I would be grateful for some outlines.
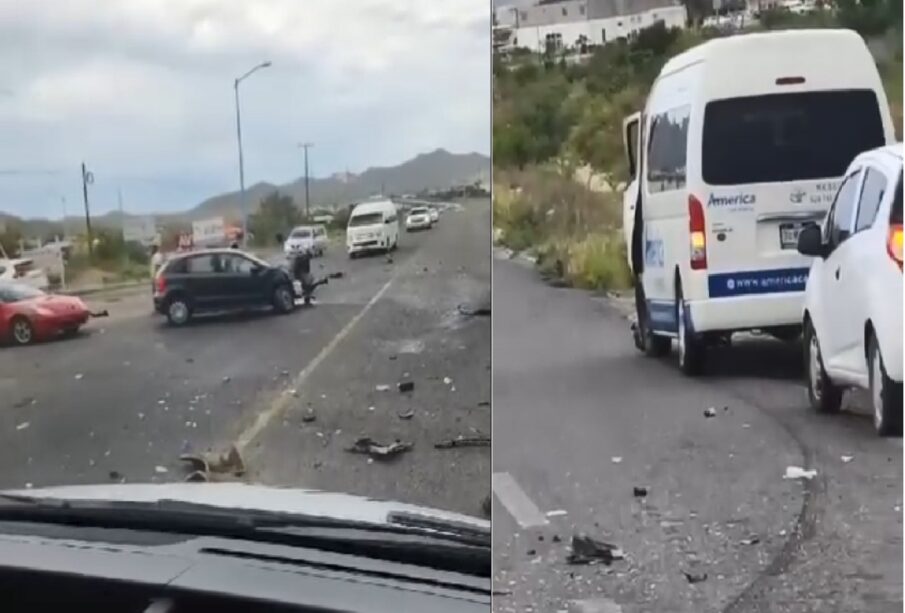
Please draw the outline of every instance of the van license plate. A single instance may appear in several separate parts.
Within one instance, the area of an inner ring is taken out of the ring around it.
[[[781,249],[797,249],[799,234],[806,224],[799,222],[797,223],[784,223],[779,225]]]

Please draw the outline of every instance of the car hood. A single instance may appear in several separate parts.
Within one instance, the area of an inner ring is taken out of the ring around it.
[[[437,520],[468,524],[477,528],[490,529],[488,521],[466,515],[409,504],[378,500],[355,495],[303,489],[274,487],[236,483],[173,483],[169,484],[109,484],[64,486],[18,490],[3,490],[0,494],[45,499],[150,503],[165,501],[174,501],[215,506],[220,508],[305,515],[388,526],[393,524],[389,521],[391,513],[404,513],[423,516]]]

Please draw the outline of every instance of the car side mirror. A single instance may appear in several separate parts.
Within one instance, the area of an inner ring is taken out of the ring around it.
[[[827,246],[823,241],[822,232],[819,225],[809,225],[802,229],[799,235],[797,249],[800,254],[812,257],[825,258],[828,254],[828,250]]]

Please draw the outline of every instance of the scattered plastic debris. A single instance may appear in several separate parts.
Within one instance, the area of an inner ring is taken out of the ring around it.
[[[847,463],[851,462],[854,458],[854,456],[852,456],[842,455],[840,458],[843,463]]]
[[[476,447],[491,446],[491,438],[488,436],[465,437],[461,435],[456,438],[440,441],[433,446],[438,449],[444,449],[464,447]]]
[[[369,455],[371,458],[384,460],[392,458],[405,452],[410,451],[413,447],[412,443],[402,442],[397,440],[388,445],[381,444],[368,437],[363,437],[356,440],[354,444],[350,447],[346,448],[346,452],[364,454]]]
[[[443,379],[443,383],[446,385],[451,385],[452,383],[452,379],[448,377],[444,377]]]
[[[757,535],[753,535],[743,540],[739,543],[746,546],[755,545],[760,543],[760,539]]]
[[[75,380],[82,380],[84,376],[82,373],[76,373],[74,377]]]
[[[567,562],[572,565],[589,564],[600,562],[606,565],[610,565],[613,561],[625,559],[624,552],[617,546],[582,535],[577,535],[572,537],[571,546],[571,551],[567,558]]]
[[[633,495],[636,497],[646,497],[648,493],[648,488],[643,486],[633,486]]]
[[[623,458],[620,456],[613,456],[611,459],[612,463],[616,464],[620,464],[621,463]]]
[[[694,584],[702,582],[707,580],[708,576],[707,572],[694,572],[682,571],[687,580],[690,584]]]
[[[375,386],[375,390],[379,392],[383,392],[388,391],[390,390],[391,386],[386,384],[379,384]]]
[[[306,423],[310,423],[316,421],[316,414],[313,408],[308,408],[302,416],[302,421]]]
[[[413,381],[402,381],[397,384],[398,392],[404,393],[413,391],[415,386]]]
[[[716,416],[716,409],[713,407],[708,407],[708,408],[704,410],[704,416],[707,418],[711,418]]]
[[[21,423],[16,426],[16,430],[19,431],[25,430],[25,429],[29,428],[30,424],[31,423],[27,421]]]
[[[164,474],[168,473],[168,469],[164,466],[158,465],[159,466],[155,466],[155,473],[160,474]]]
[[[228,383],[231,381],[231,377],[229,376],[224,376],[222,379],[223,384]]]
[[[788,466],[783,477],[785,479],[805,479],[809,480],[814,478],[817,474],[817,469],[807,469],[807,470],[797,466]]]
[[[563,516],[567,515],[567,511],[563,510],[559,509],[561,510],[552,510],[547,512],[546,515],[547,518]]]
[[[405,412],[397,414],[399,418],[399,419],[406,420],[411,420],[415,414],[414,410],[410,410]]]

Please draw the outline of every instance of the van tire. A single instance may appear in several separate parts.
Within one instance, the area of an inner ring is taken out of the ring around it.
[[[643,296],[643,290],[640,285],[641,281],[637,279],[635,285],[635,300],[637,323],[637,340],[636,344],[639,349],[645,356],[653,358],[661,358],[669,354],[671,347],[671,339],[653,334],[648,324],[649,320],[649,314]]]
[[[872,404],[874,424],[876,431],[881,436],[902,435],[902,404],[903,398],[902,385],[891,380],[887,375],[876,336],[872,333],[869,338],[868,349],[869,384]]]
[[[807,392],[809,403],[816,412],[823,414],[837,413],[841,407],[843,390],[834,384],[825,371],[817,335],[812,323],[809,318],[805,324],[803,350]]]
[[[702,374],[704,369],[705,345],[702,339],[688,329],[681,282],[677,279],[676,300],[677,342],[678,365],[680,370],[684,375],[692,377]]]

